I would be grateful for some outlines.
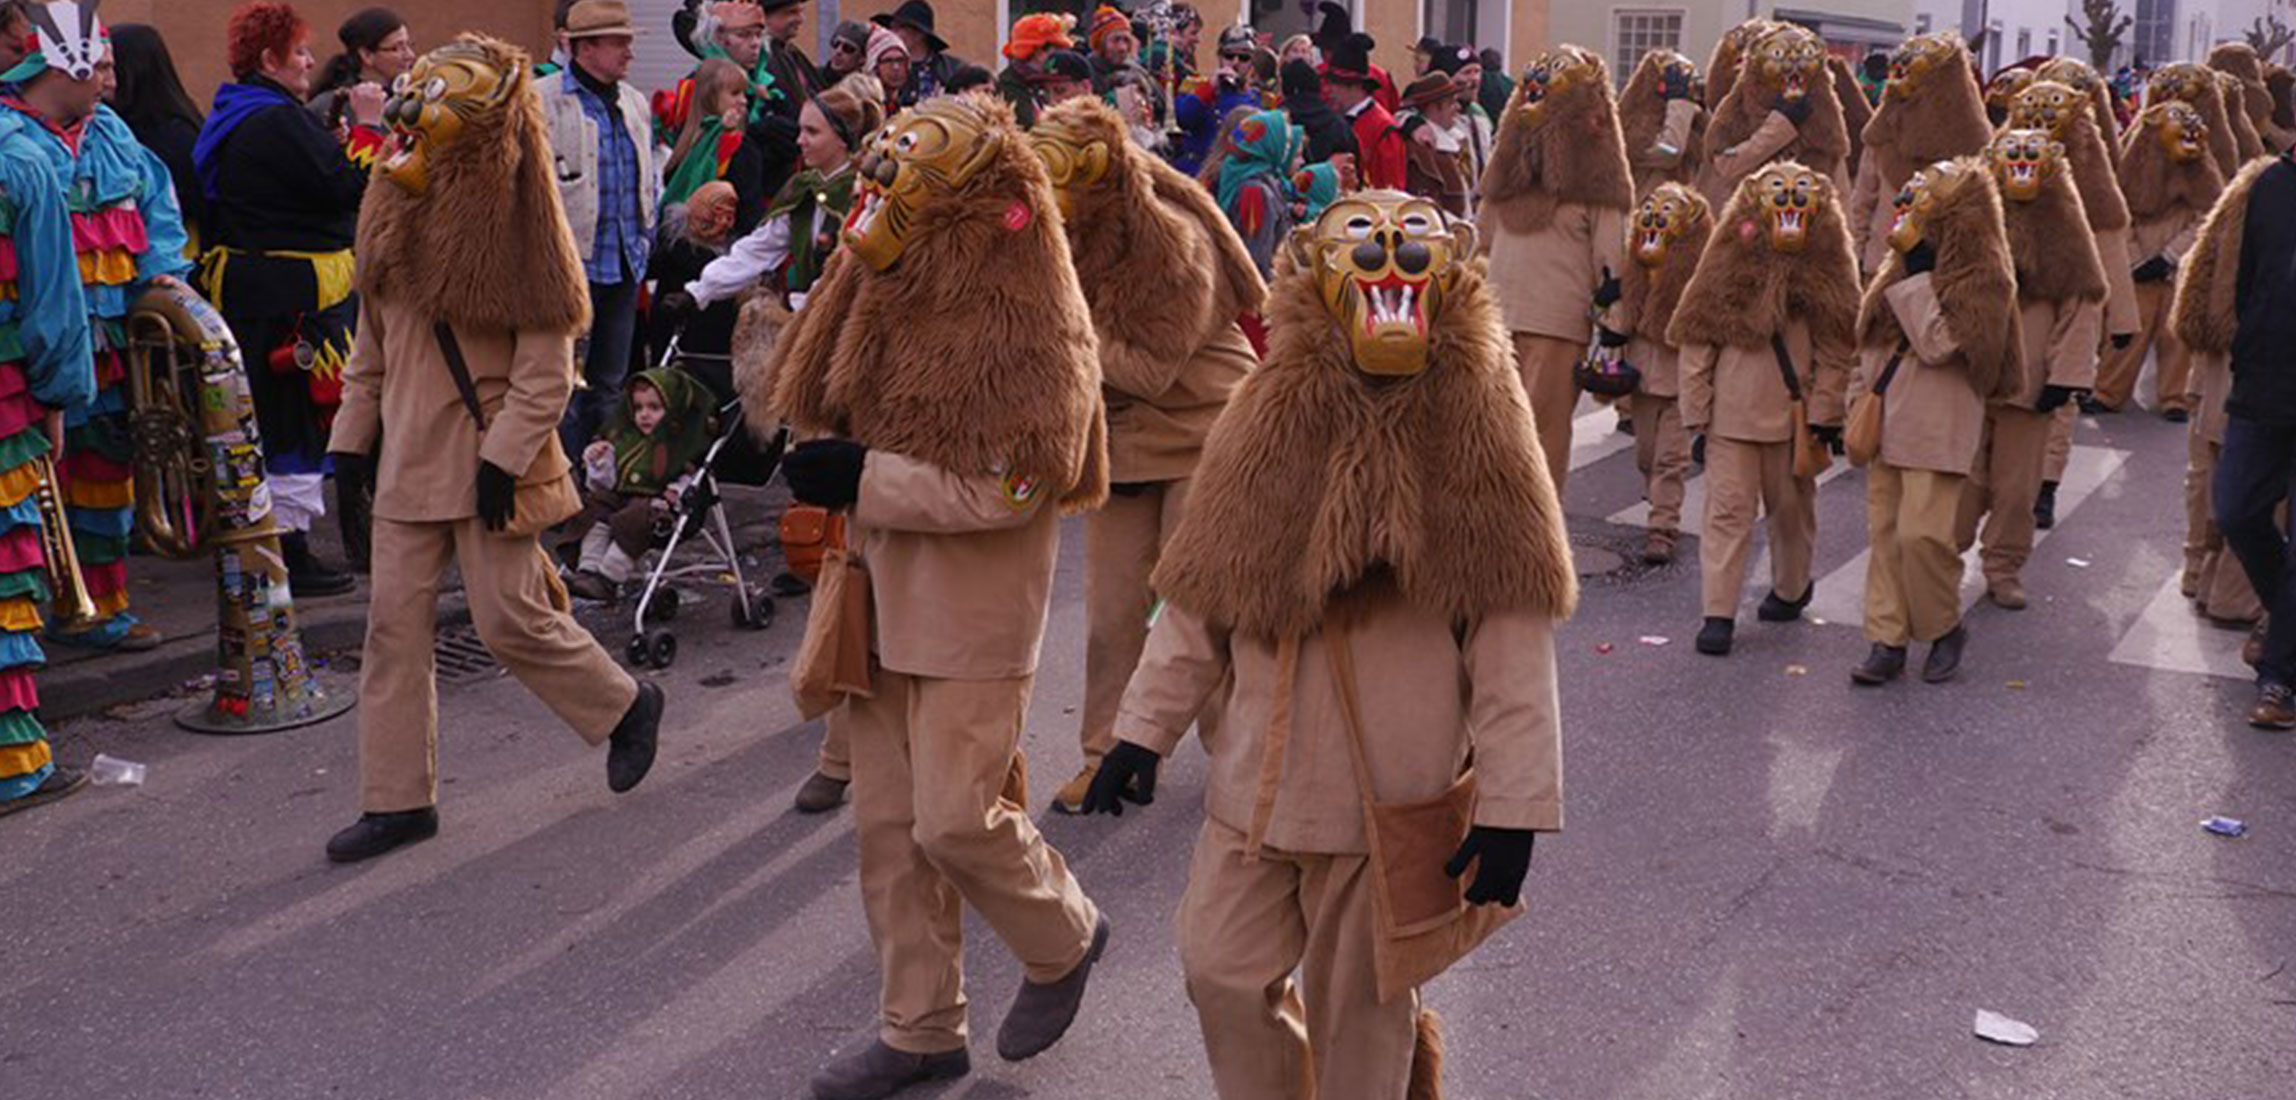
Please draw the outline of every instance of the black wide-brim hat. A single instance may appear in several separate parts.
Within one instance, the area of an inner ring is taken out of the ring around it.
[[[929,49],[937,53],[947,52],[948,44],[935,33],[934,10],[926,0],[905,0],[894,11],[870,17],[872,22],[888,28],[905,25],[919,32],[923,37]]]

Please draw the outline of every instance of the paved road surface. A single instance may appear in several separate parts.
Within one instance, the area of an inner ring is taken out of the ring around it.
[[[1695,566],[1593,585],[1563,647],[1569,830],[1539,846],[1529,916],[1430,991],[1450,1023],[1450,1096],[1502,1100],[2288,1098],[2296,1085],[2296,740],[2246,730],[2234,635],[2197,625],[2175,594],[2183,445],[2179,428],[2125,414],[2085,424],[2062,520],[2030,567],[2031,611],[1975,610],[1968,668],[1958,684],[1853,692],[1844,674],[1866,647],[1854,623],[1864,537],[1861,476],[1837,476],[1821,490],[1821,624],[1743,627],[1735,657],[1695,656]],[[354,811],[352,722],[256,740],[203,739],[169,729],[158,707],[62,731],[68,759],[109,752],[151,764],[150,782],[0,822],[0,1093],[9,1097],[550,1098],[795,1097],[820,1059],[870,1033],[874,990],[847,814],[808,819],[785,811],[819,735],[792,715],[782,678],[799,608],[768,636],[733,634],[710,604],[686,614],[661,765],[633,796],[606,793],[601,762],[512,684],[497,678],[447,691],[442,838],[371,866],[330,868],[319,847]],[[1170,934],[1205,769],[1192,746],[1169,768],[1158,805],[1117,822],[1050,819],[1047,829],[1115,921],[1116,940],[1081,1021],[1063,1046],[1022,1067],[996,1062],[989,1043],[1018,971],[976,922],[970,942],[978,1072],[941,1097],[1199,1099],[1211,1095]],[[1040,800],[1073,770],[1083,625],[1072,532],[1027,740]],[[1583,416],[1569,508],[1590,562],[1636,518],[1639,487],[1607,412]],[[2012,1051],[1970,1037],[1980,1007],[2035,1024],[2041,1044]],[[2251,837],[2221,841],[2196,826],[2218,812],[2248,819]]]

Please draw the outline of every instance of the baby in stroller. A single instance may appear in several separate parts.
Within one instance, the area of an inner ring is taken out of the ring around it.
[[[614,601],[650,546],[676,522],[678,498],[692,480],[696,465],[713,442],[712,412],[715,403],[707,386],[676,369],[659,368],[641,373],[625,387],[621,401],[600,437],[583,451],[585,508],[569,526],[569,538],[580,543],[579,563],[567,589],[576,596],[599,601]]]

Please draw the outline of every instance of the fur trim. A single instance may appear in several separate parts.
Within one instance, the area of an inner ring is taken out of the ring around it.
[[[2170,319],[2175,333],[2190,349],[2207,354],[2229,354],[2238,330],[2238,277],[2250,196],[2258,177],[2277,163],[2277,159],[2258,159],[2248,164],[2222,194],[2202,226],[2195,245],[2182,262]]]
[[[1794,161],[1829,175],[1846,164],[1852,144],[1843,108],[1830,80],[1817,82],[1805,93],[1812,111],[1801,127],[1797,137],[1773,156],[1773,161]],[[1708,132],[1708,149],[1725,150],[1736,147],[1753,136],[1781,100],[1781,91],[1756,80],[1739,80],[1716,108]]]
[[[1934,213],[1925,229],[1925,239],[1938,253],[1931,279],[1941,309],[1967,370],[1973,389],[1989,403],[2013,397],[2023,382],[2021,323],[2016,280],[1999,193],[1983,159],[1971,156],[1954,162],[1972,177],[1945,207]],[[1858,335],[1861,346],[1891,348],[1903,343],[1906,334],[1884,294],[1907,276],[1902,255],[1894,251],[1866,291],[1860,313]]]
[[[768,415],[802,432],[840,435],[969,475],[1006,471],[1036,478],[1072,509],[1097,507],[1107,491],[1106,428],[1095,335],[1046,172],[1003,102],[976,97],[966,100],[986,115],[994,150],[961,190],[922,209],[906,251],[892,268],[880,273],[842,249],[829,259],[803,310],[775,348]]]
[[[2229,73],[2219,73],[2218,84],[2225,103],[2228,121],[2242,164],[2266,154],[2264,143],[2252,117],[2245,108],[2246,89],[2237,76]]]
[[[1833,81],[1837,99],[1844,108],[1845,127],[1850,138],[1850,178],[1854,180],[1863,156],[1864,143],[1863,134],[1876,112],[1875,107],[1867,98],[1857,76],[1846,59],[1836,55],[1829,55],[1827,67]]]
[[[1634,205],[1634,188],[1608,69],[1601,59],[1590,54],[1596,77],[1576,84],[1546,102],[1541,121],[1535,125],[1522,118],[1520,86],[1506,106],[1482,184],[1485,206],[1508,231],[1527,234],[1544,230],[1564,203],[1624,211]]]
[[[1695,178],[1701,158],[1707,117],[1703,109],[1698,113],[1680,160],[1671,168],[1644,168],[1637,158],[1654,146],[1667,118],[1668,102],[1661,96],[1660,85],[1667,63],[1678,54],[1655,50],[1646,52],[1618,99],[1617,112],[1624,145],[1634,177],[1634,192],[1638,199],[1660,182],[1691,183]]]
[[[1286,249],[1269,300],[1271,346],[1265,362],[1244,381],[1213,428],[1196,474],[1190,505],[1153,578],[1155,591],[1213,623],[1261,638],[1300,637],[1318,629],[1332,599],[1385,569],[1413,605],[1463,621],[1499,609],[1524,608],[1562,618],[1572,612],[1577,589],[1561,504],[1546,469],[1505,327],[1478,260],[1444,299],[1433,326],[1430,369],[1412,378],[1375,382],[1356,369],[1346,335],[1325,307],[1313,272],[1296,267]]]
[[[1908,99],[1885,96],[1862,133],[1867,156],[1879,156],[1880,177],[1891,197],[1917,171],[1935,162],[1982,153],[1991,142],[1994,130],[1986,113],[1982,90],[1967,76],[1967,47],[1960,47],[1964,63],[1931,70],[1915,97]]]
[[[2242,108],[2254,128],[2260,130],[2271,121],[2273,110],[2272,95],[2266,82],[2263,64],[2254,47],[2244,41],[2222,43],[2214,47],[2208,56],[2208,67],[2219,72],[2230,74],[2239,80],[2242,88]]]
[[[1700,345],[1763,348],[1794,319],[1806,321],[1819,341],[1848,344],[1857,320],[1858,269],[1839,194],[1827,173],[1788,163],[1782,167],[1812,171],[1824,201],[1811,223],[1806,249],[1797,254],[1782,254],[1768,247],[1757,205],[1761,197],[1750,185],[1760,174],[1751,175],[1734,193],[1686,287],[1667,333],[1667,343],[1679,348]]]
[[[2115,162],[2090,111],[2071,111],[2062,143],[2092,229],[2102,232],[2127,228],[2130,224],[2129,209],[2120,189]],[[2077,97],[2078,92],[2068,86],[2037,80],[2021,95],[2033,95],[2037,89],[2056,89]]]
[[[772,412],[772,374],[768,369],[781,336],[789,331],[796,316],[781,302],[780,295],[763,285],[754,288],[741,302],[729,350],[735,389],[743,404],[744,415],[753,430],[762,437],[769,437],[781,427]]]
[[[1258,310],[1266,290],[1251,259],[1231,225],[1200,186],[1133,144],[1121,116],[1096,98],[1084,97],[1047,109],[1039,123],[1057,121],[1091,135],[1109,150],[1110,166],[1100,185],[1073,195],[1073,216],[1066,221],[1072,259],[1097,333],[1104,380],[1111,388],[1139,397],[1155,397],[1204,345],[1230,328],[1240,313]]]
[[[587,280],[559,194],[544,114],[527,55],[512,45],[481,35],[465,34],[457,40],[482,48],[511,82],[503,108],[470,118],[456,141],[432,154],[428,192],[418,197],[378,177],[368,189],[360,212],[355,249],[358,289],[363,295],[404,305],[416,313],[470,329],[579,333],[590,321]]]
[[[1764,19],[1750,19],[1729,29],[1720,36],[1704,70],[1707,82],[1704,105],[1709,113],[1714,112],[1734,88],[1741,73],[1745,55],[1752,42],[1780,24]]]
[[[2209,146],[2222,178],[2228,178],[2236,174],[2242,162],[2220,85],[2205,67],[2186,62],[2167,66],[2155,71],[2147,83],[2146,98],[2148,104],[2172,97],[2188,102],[2200,110],[2208,131]],[[2176,94],[2180,84],[2194,84],[2200,88],[2199,94],[2188,98]]]
[[[2125,137],[2118,163],[2118,173],[2123,193],[2133,220],[2153,220],[2184,209],[2204,214],[2224,188],[2224,177],[2213,155],[2205,155],[2190,164],[2176,163],[2154,133],[2154,114],[2164,108],[2155,104],[2133,123]]]
[[[1632,259],[1634,227],[1629,225],[1628,261],[1621,281],[1624,301],[1636,321],[1636,334],[1666,344],[1668,331],[1685,290],[1706,250],[1714,222],[1709,205],[1694,187],[1677,186],[1677,197],[1695,211],[1688,232],[1670,245],[1665,262],[1655,272]]]
[[[1441,1078],[1445,1050],[1440,1016],[1431,1009],[1422,1009],[1417,1018],[1414,1048],[1406,1100],[1441,1100],[1442,1092]]]
[[[2071,179],[2061,171],[2046,182],[2040,195],[2031,202],[2002,201],[2003,213],[2010,254],[2015,265],[2017,297],[2022,302],[2077,300],[2104,301],[2108,291],[2103,265],[2078,192]]]

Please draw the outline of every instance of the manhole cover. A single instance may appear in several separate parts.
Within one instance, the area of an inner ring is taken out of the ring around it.
[[[1579,576],[1585,578],[1607,575],[1624,569],[1628,563],[1624,555],[1606,546],[1591,546],[1587,547],[1574,547],[1574,563]]]
[[[1615,525],[1597,520],[1572,520],[1569,536],[1576,572],[1583,585],[1615,587],[1673,575],[1687,558],[1694,540],[1686,536],[1678,548],[1675,562],[1667,565],[1651,565],[1642,561],[1641,554],[1647,532],[1643,528]]]
[[[472,683],[492,676],[498,669],[496,661],[477,636],[474,627],[463,626],[441,631],[433,648],[438,683],[450,685]]]

